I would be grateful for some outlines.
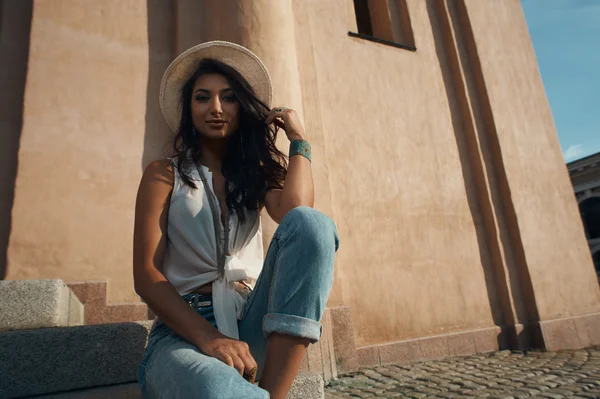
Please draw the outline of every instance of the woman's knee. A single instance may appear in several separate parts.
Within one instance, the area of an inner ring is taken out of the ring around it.
[[[281,226],[289,225],[293,230],[293,234],[300,237],[304,240],[312,241],[312,244],[327,250],[332,250],[337,251],[339,244],[339,239],[336,226],[332,219],[316,209],[305,206],[301,206],[293,209],[288,212],[282,221]]]

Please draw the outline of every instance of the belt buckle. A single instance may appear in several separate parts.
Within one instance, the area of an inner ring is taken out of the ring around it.
[[[209,306],[212,304],[212,300],[197,301],[199,294],[196,294],[190,298],[187,302],[190,307],[195,308],[200,308],[204,307]]]

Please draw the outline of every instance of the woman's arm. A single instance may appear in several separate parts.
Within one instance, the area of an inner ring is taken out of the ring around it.
[[[152,163],[145,169],[138,191],[135,213],[133,264],[135,290],[144,300],[157,316],[177,333],[194,345],[198,346],[214,327],[207,321],[198,315],[181,298],[175,289],[167,280],[161,272],[165,254],[167,220],[171,193],[173,182],[173,169],[168,160],[160,160]]]
[[[165,254],[167,235],[167,220],[174,175],[173,167],[168,160],[153,161],[146,169],[141,180],[136,201],[134,233],[133,268],[135,290],[166,325],[179,335],[197,347],[205,354],[219,359],[238,370],[241,374],[252,369],[256,364],[246,343],[228,338],[215,329],[206,319],[199,315],[187,304],[161,272]]]
[[[284,216],[292,209],[299,206],[303,206],[314,207],[314,188],[311,163],[308,159],[300,155],[295,155],[290,157],[286,178],[282,190],[272,190],[267,193],[265,199],[265,206],[270,216],[275,222],[280,223]],[[274,123],[285,131],[287,136],[290,141],[297,140],[302,140],[305,134],[303,128],[295,111],[287,108],[275,108],[266,120],[266,123]]]

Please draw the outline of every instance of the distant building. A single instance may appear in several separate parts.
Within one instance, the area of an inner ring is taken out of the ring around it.
[[[575,193],[584,226],[585,232],[593,259],[596,271],[600,281],[600,152],[567,164],[568,169]]]

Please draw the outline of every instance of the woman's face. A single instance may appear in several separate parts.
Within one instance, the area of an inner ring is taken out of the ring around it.
[[[239,125],[239,104],[227,80],[223,75],[217,74],[204,74],[197,79],[192,92],[191,105],[191,110],[193,123],[196,130],[202,136],[213,139],[225,138],[233,134],[237,129]]]

